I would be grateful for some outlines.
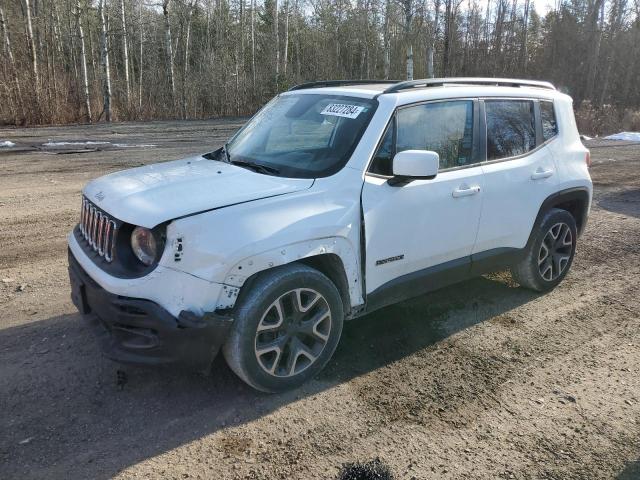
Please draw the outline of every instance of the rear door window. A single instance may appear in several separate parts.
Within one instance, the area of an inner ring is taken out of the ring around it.
[[[487,160],[495,160],[522,155],[536,148],[536,136],[534,106],[534,102],[529,100],[485,100],[485,104],[487,135]]]
[[[547,101],[540,101],[540,110],[542,126],[542,133],[544,141],[546,141],[554,137],[558,132],[556,119],[555,115],[553,102]]]

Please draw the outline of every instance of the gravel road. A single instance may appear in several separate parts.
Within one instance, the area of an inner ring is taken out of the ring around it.
[[[638,479],[640,474],[640,144],[589,141],[594,161],[592,173],[596,190],[591,216],[571,272],[557,290],[542,296],[516,287],[507,272],[483,277],[385,309],[347,324],[336,356],[320,377],[298,390],[280,395],[259,394],[242,384],[218,358],[210,378],[171,368],[153,369],[121,367],[101,357],[98,347],[69,300],[65,237],[78,218],[81,186],[92,178],[116,170],[211,150],[240,126],[242,120],[165,122],[0,130],[0,139],[17,143],[14,148],[0,148],[0,479],[108,478],[335,479],[342,464],[379,458],[398,479]],[[126,372],[126,383],[118,382],[118,368]]]

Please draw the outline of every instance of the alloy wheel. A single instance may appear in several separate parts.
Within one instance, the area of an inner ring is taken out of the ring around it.
[[[307,288],[298,288],[287,292],[278,297],[264,312],[257,327],[255,339],[255,354],[259,364],[266,373],[278,377],[290,377],[296,375],[310,367],[318,359],[328,342],[331,330],[331,310],[327,301],[318,291]]]
[[[538,266],[540,274],[545,281],[552,281],[558,278],[566,268],[572,255],[573,247],[573,235],[569,226],[565,223],[555,223],[547,232],[542,242],[538,257]]]

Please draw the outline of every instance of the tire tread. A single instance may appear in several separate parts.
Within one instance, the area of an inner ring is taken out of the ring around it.
[[[519,262],[511,267],[511,273],[513,278],[520,286],[534,291],[541,292],[547,291],[556,287],[563,279],[568,272],[571,266],[575,252],[575,242],[577,239],[577,233],[575,219],[568,211],[556,208],[552,208],[546,212],[535,226],[532,232],[532,237],[528,243],[527,251],[525,257]],[[574,241],[574,248],[568,264],[565,269],[558,278],[550,282],[545,281],[539,273],[537,263],[538,245],[543,239],[551,225],[558,221],[563,221],[567,222],[572,230]]]

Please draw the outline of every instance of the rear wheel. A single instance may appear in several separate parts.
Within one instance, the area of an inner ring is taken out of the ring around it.
[[[233,331],[223,348],[223,353],[231,369],[248,384],[261,391],[274,392],[295,388],[318,373],[326,364],[335,350],[341,334],[343,321],[342,300],[336,287],[325,275],[310,267],[300,264],[290,264],[262,273],[250,286],[250,291],[240,298],[235,310]]]
[[[525,257],[511,269],[514,278],[521,286],[540,292],[550,290],[559,284],[566,275],[572,263],[576,246],[577,232],[575,220],[569,212],[559,209],[550,209],[536,226]]]

